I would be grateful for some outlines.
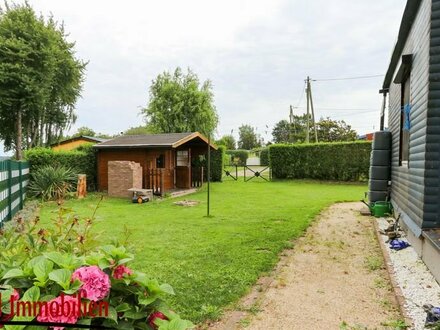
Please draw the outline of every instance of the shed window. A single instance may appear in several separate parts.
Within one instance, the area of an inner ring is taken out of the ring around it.
[[[188,150],[180,150],[178,151],[177,152],[177,166],[188,166],[189,164],[189,154]]]
[[[410,112],[411,108],[410,101],[410,74],[402,81],[401,88],[401,104],[400,127],[400,143],[399,158],[401,166],[408,166],[409,156],[410,129],[411,125],[410,120]]]
[[[161,154],[160,156],[156,158],[156,168],[165,168],[165,158],[164,154]]]

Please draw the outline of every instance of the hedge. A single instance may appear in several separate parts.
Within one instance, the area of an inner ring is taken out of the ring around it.
[[[215,181],[219,182],[222,181],[223,170],[225,154],[225,149],[227,149],[223,146],[219,146],[217,150],[211,150],[210,156],[211,158],[211,164],[210,168],[211,172],[211,181]]]
[[[36,148],[30,149],[25,152],[25,158],[30,162],[30,174],[38,168],[47,164],[64,166],[72,168],[77,174],[87,174],[87,185],[89,190],[93,190],[96,189],[96,179],[97,175],[96,170],[96,158],[94,149],[92,148],[92,144],[88,145],[84,145],[74,150],[68,151],[56,151],[46,148]]]
[[[287,178],[292,179],[310,179],[327,180],[350,181],[360,181],[368,179],[371,147],[371,142],[359,141],[355,142],[326,143],[310,144],[280,145],[271,145],[269,148],[269,157],[272,170],[272,174],[274,178],[283,179]]]
[[[225,154],[230,155],[230,164],[227,165],[230,165],[232,164],[240,166],[245,166],[246,164],[246,162],[249,156],[249,151],[245,150],[227,150]]]
[[[260,165],[263,166],[269,166],[269,148],[265,148],[261,150],[259,154],[260,160]]]

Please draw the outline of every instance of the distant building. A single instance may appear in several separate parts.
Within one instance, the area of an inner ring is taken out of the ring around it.
[[[82,145],[91,143],[95,144],[100,143],[107,141],[107,139],[97,138],[99,137],[81,136],[68,139],[67,139],[52,145],[51,148],[52,149],[56,151],[62,151],[60,150],[67,151],[72,150]]]

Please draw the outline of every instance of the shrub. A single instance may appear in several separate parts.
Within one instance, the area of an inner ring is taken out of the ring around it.
[[[218,150],[212,150],[211,153],[211,167],[210,165],[211,173],[211,181],[215,181],[219,182],[222,181],[225,152],[225,147],[223,146],[218,146]]]
[[[230,155],[230,164],[227,165],[230,165],[245,166],[246,164],[246,162],[249,156],[249,151],[245,150],[227,150],[225,154]]]
[[[28,189],[29,192],[36,197],[40,197],[44,200],[64,199],[67,192],[70,192],[74,186],[73,184],[76,178],[74,171],[68,167],[57,165],[46,165],[36,169],[35,171],[31,173],[31,180]]]
[[[30,162],[30,173],[32,173],[39,168],[49,164],[56,166],[71,167],[75,174],[87,174],[87,182],[88,190],[94,190],[96,187],[96,158],[94,149],[92,148],[92,144],[81,146],[77,150],[67,151],[56,151],[46,148],[34,148],[25,152],[25,158]]]
[[[321,143],[315,144],[275,145],[269,147],[269,156],[272,173],[274,178],[290,178],[301,179],[305,178],[323,180],[333,180],[346,181],[367,180],[369,172],[369,164],[371,148],[371,142],[359,142]]]
[[[260,165],[263,166],[269,166],[269,148],[263,148],[259,153],[260,161]]]
[[[193,327],[191,322],[183,320],[168,308],[164,301],[167,296],[174,293],[170,285],[162,284],[143,273],[130,268],[130,263],[134,257],[124,246],[118,244],[100,246],[96,248],[90,248],[97,244],[92,241],[91,228],[94,218],[78,219],[71,211],[61,207],[52,227],[46,228],[40,227],[38,218],[25,222],[20,219],[8,224],[0,233],[0,284],[2,294],[3,312],[0,316],[1,321],[30,321],[36,325],[41,322],[80,324],[93,328],[102,327],[117,329],[168,329],[185,330]],[[12,296],[15,300],[28,301],[33,308],[22,308],[22,313],[27,313],[25,319],[18,315],[20,310],[11,311],[9,302]],[[58,313],[61,304],[64,312]],[[80,315],[79,309],[85,313]],[[63,306],[67,303],[69,308]]]

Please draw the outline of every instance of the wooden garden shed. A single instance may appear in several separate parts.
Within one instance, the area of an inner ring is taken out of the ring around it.
[[[175,133],[121,136],[93,146],[97,149],[97,169],[98,189],[105,192],[108,188],[108,161],[131,161],[141,164],[143,171],[143,188],[148,189],[153,189],[156,194],[159,194],[176,189],[188,189],[192,187],[197,187],[202,184],[204,175],[201,164],[205,158],[208,148],[208,139],[199,132],[194,132],[190,133]],[[210,144],[210,148],[217,150],[216,145]]]

